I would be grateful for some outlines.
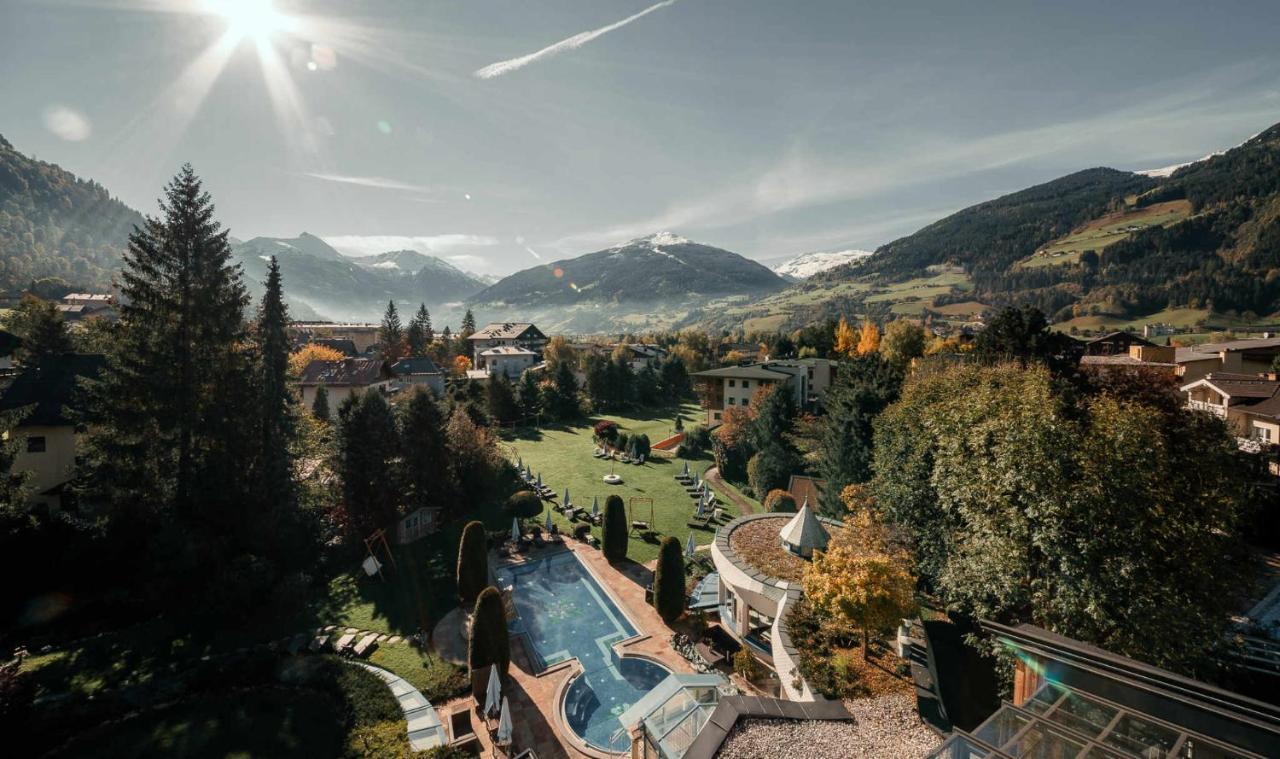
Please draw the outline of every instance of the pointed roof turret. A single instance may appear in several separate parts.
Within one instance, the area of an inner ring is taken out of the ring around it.
[[[792,552],[806,558],[811,558],[815,550],[825,550],[829,541],[829,533],[822,525],[810,507],[807,497],[797,514],[781,529],[780,536],[785,547]]]

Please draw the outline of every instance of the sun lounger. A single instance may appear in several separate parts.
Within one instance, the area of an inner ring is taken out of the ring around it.
[[[358,642],[352,650],[352,654],[357,657],[363,658],[370,654],[377,646],[377,638],[379,637],[377,633],[369,633]]]
[[[356,637],[354,633],[347,633],[340,637],[334,645],[334,653],[343,654],[347,648],[354,644]]]
[[[636,520],[631,522],[631,534],[640,533],[648,533],[651,529],[651,525],[646,521]]]
[[[563,510],[564,516],[571,521],[574,519],[575,515],[579,513],[581,510],[575,507],[569,507]]]
[[[692,517],[688,520],[687,525],[690,527],[705,528],[709,526],[712,520],[711,515],[707,515],[702,518]]]
[[[724,655],[713,650],[710,646],[705,643],[700,642],[695,645],[695,650],[700,657],[710,666],[714,666],[725,660]]]
[[[320,635],[314,637],[308,647],[311,652],[320,652],[326,650],[329,645],[329,636],[325,635]]]

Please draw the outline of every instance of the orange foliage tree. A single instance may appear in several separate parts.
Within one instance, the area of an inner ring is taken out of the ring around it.
[[[329,361],[336,361],[344,359],[345,355],[339,351],[327,346],[309,343],[290,355],[289,360],[289,370],[294,377],[298,376],[307,365],[316,360]]]
[[[861,329],[856,351],[858,355],[866,355],[878,351],[880,343],[880,332],[875,323],[868,319],[863,322]]]

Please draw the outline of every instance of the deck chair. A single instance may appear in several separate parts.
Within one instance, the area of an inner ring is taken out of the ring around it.
[[[638,533],[643,534],[651,531],[651,526],[648,521],[634,520],[631,523],[630,535],[634,535]]]
[[[712,518],[710,514],[706,514],[703,518],[691,517],[687,522],[687,526],[706,529],[710,525]]]

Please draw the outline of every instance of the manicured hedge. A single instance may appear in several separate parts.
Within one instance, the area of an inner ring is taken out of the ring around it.
[[[619,495],[609,495],[605,502],[602,530],[602,549],[606,558],[611,562],[625,560],[627,553],[629,527],[624,503]]]
[[[654,606],[667,625],[673,624],[682,615],[685,605],[685,594],[686,586],[682,548],[678,539],[672,536],[667,536],[662,540],[654,576]]]

